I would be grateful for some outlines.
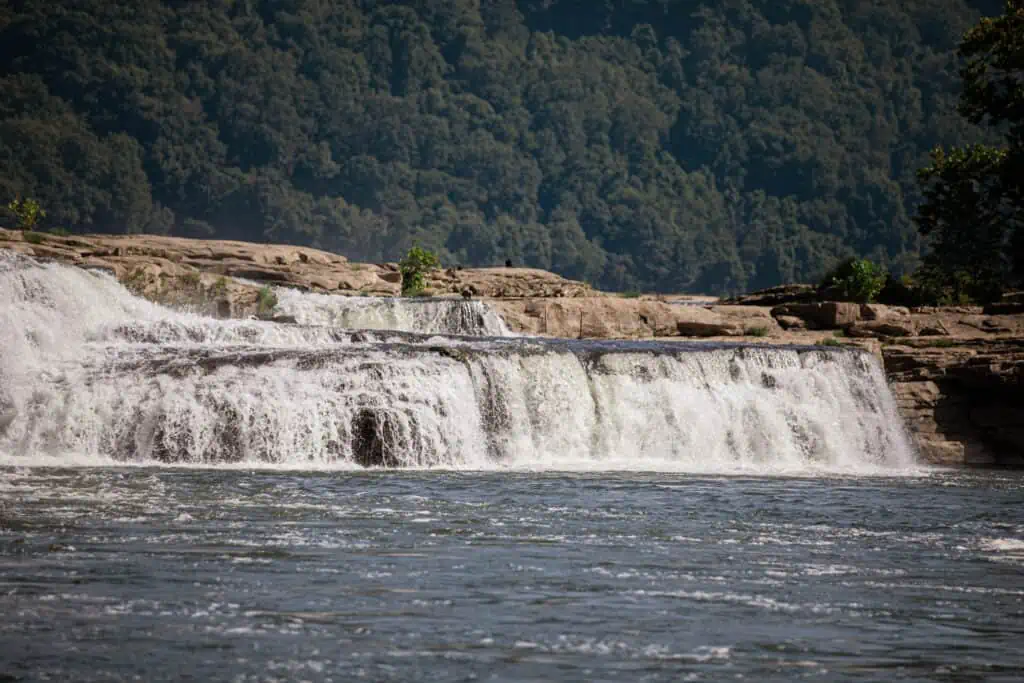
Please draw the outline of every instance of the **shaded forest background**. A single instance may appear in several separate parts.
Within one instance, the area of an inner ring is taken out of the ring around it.
[[[76,231],[149,232],[314,245],[364,261],[396,260],[414,244],[436,251],[446,264],[487,265],[505,262],[548,268],[607,289],[725,293],[814,278],[843,257],[865,255],[900,273],[915,268],[923,245],[910,217],[920,200],[915,174],[935,145],[961,145],[988,139],[955,113],[960,88],[955,51],[965,29],[1002,9],[999,0],[424,0],[386,1],[274,0],[8,0],[0,5],[0,199],[35,196],[47,210],[46,223]]]

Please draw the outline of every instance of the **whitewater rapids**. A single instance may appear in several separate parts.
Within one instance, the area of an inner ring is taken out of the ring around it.
[[[511,337],[498,316],[480,302],[448,301],[361,300],[280,290],[281,309],[298,324],[212,319],[169,310],[133,296],[107,274],[32,260],[0,252],[0,462],[23,465],[139,464],[343,469],[370,466],[459,469],[634,470],[771,473],[897,473],[915,469],[915,458],[878,361],[868,353],[825,348],[552,340]],[[385,328],[367,332],[353,326]]]

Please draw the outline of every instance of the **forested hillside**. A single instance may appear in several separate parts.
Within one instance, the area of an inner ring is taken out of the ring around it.
[[[414,243],[435,250],[447,264],[515,263],[543,267],[611,289],[724,292],[810,279],[844,255],[868,255],[899,271],[915,263],[921,244],[910,218],[919,197],[914,175],[932,147],[984,140],[983,134],[957,116],[957,42],[981,14],[998,14],[1002,3],[958,0],[411,0],[397,2],[306,0],[9,0],[0,5],[0,200],[33,196],[47,209],[46,223],[78,231],[151,232],[308,244],[367,260],[396,259]]]

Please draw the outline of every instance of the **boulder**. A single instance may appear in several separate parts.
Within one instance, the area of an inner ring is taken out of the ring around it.
[[[723,303],[731,305],[763,306],[770,307],[789,303],[812,302],[817,296],[817,289],[813,285],[805,284],[789,284],[760,290],[728,299]]]
[[[819,303],[802,303],[790,304],[774,307],[771,311],[772,317],[790,316],[802,319],[809,329],[841,329],[861,319],[860,304],[845,302],[821,302]]]
[[[775,318],[776,321],[781,328],[785,330],[804,330],[808,328],[804,320],[798,317],[787,315],[781,315]]]
[[[896,318],[904,318],[909,316],[910,312],[908,308],[900,306],[890,306],[882,304],[869,303],[860,305],[860,312],[862,319],[871,321],[876,320],[886,320]]]

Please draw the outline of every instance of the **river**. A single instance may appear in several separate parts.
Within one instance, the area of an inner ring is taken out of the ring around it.
[[[3,680],[398,681],[434,679],[520,681],[874,680],[1017,681],[1024,666],[1024,513],[1021,508],[1024,479],[1017,473],[933,471],[894,477],[759,477],[642,473],[599,473],[412,471],[329,472],[133,467],[5,468],[0,471],[0,669]]]

